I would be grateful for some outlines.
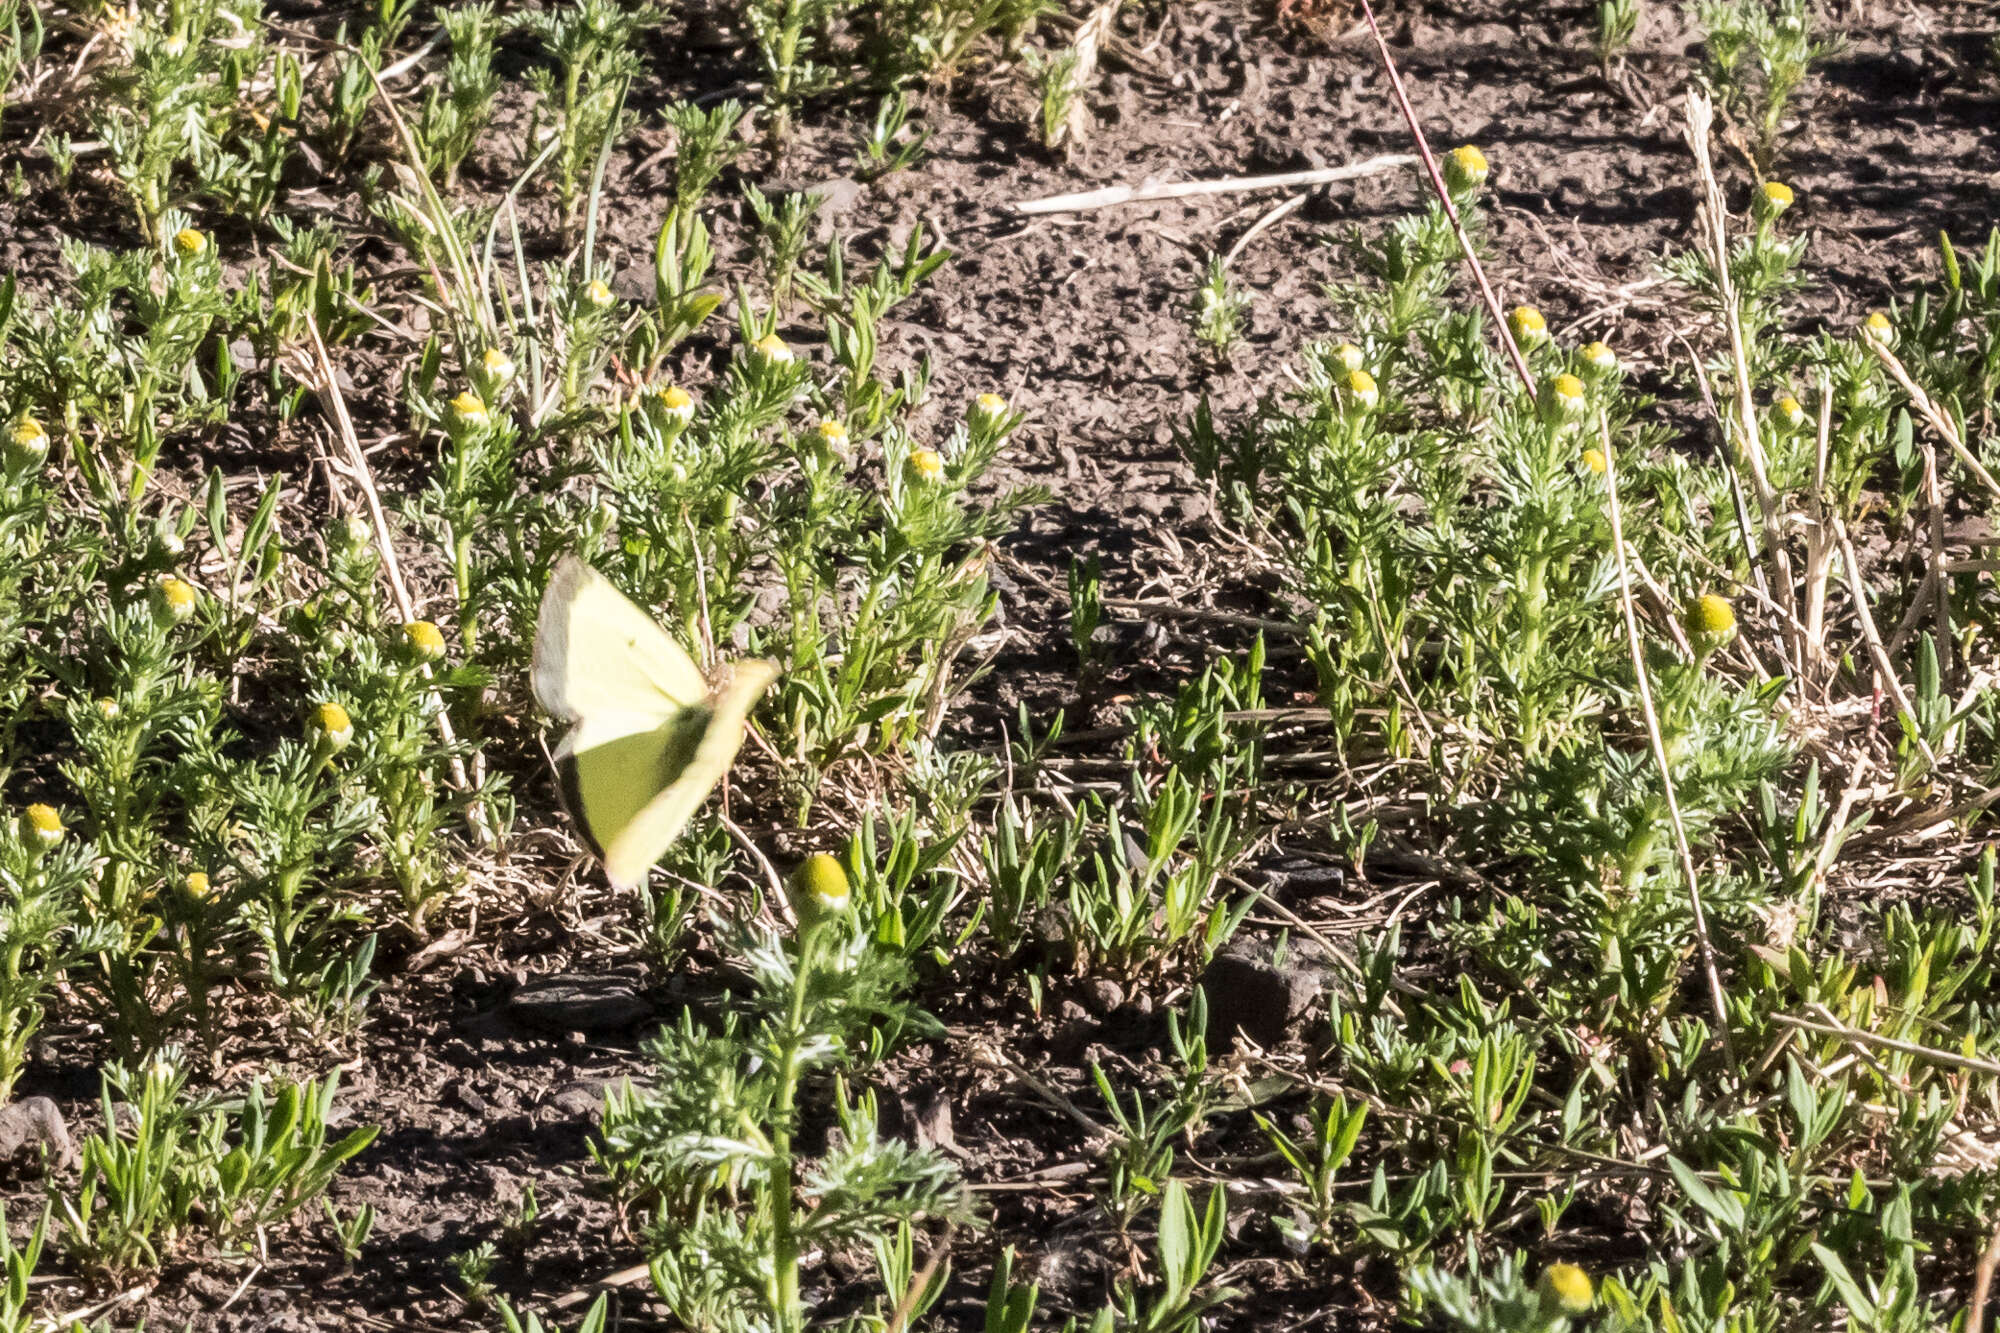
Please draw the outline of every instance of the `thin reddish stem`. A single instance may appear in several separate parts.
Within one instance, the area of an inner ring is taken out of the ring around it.
[[[1413,138],[1436,195],[1442,205],[1492,318],[1500,340],[1524,386],[1531,396],[1536,392],[1536,383],[1523,355],[1513,337],[1497,297],[1486,276],[1408,98],[1400,74],[1387,46],[1369,0],[1361,0],[1362,9],[1390,80],[1395,98]]]

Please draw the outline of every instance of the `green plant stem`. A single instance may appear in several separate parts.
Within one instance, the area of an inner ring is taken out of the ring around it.
[[[800,1068],[798,1055],[803,1034],[805,1003],[821,927],[817,924],[805,926],[799,937],[799,952],[782,1040],[783,1054],[773,1131],[773,1170],[769,1187],[773,1233],[773,1282],[770,1298],[778,1327],[789,1331],[803,1328],[799,1305],[799,1247],[793,1213],[795,1166],[792,1148]]]

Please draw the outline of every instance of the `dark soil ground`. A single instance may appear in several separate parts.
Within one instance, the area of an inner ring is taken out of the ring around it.
[[[1030,414],[1009,466],[1055,493],[1008,544],[999,575],[1009,639],[966,724],[976,737],[1024,701],[1041,710],[1099,703],[1074,699],[1061,593],[1071,558],[1099,554],[1110,594],[1257,613],[1274,594],[1244,576],[1174,445],[1174,430],[1205,396],[1225,419],[1282,386],[1279,369],[1304,340],[1340,333],[1321,289],[1347,275],[1335,238],[1345,227],[1377,228],[1420,204],[1417,179],[1405,171],[1323,189],[1248,244],[1233,271],[1257,303],[1232,365],[1206,369],[1184,314],[1202,267],[1287,195],[1247,193],[1023,219],[1012,202],[1101,184],[1243,175],[1341,163],[1409,147],[1371,42],[1341,11],[1285,28],[1265,4],[1205,0],[1127,10],[1091,101],[1098,127],[1064,162],[1029,137],[1030,99],[1018,70],[974,73],[923,105],[931,147],[917,168],[865,189],[845,184],[872,103],[816,107],[782,160],[741,164],[765,188],[825,188],[853,252],[866,256],[923,222],[958,256],[882,333],[889,356],[933,358],[940,422],[975,393],[996,388]],[[642,1031],[707,984],[708,970],[640,978],[641,1011],[538,1028],[510,995],[530,977],[639,967],[633,911],[541,853],[520,856],[462,951],[419,973],[390,975],[344,1074],[346,1120],[382,1125],[381,1139],[333,1187],[338,1209],[373,1204],[378,1220],[361,1264],[348,1272],[318,1234],[274,1237],[263,1265],[174,1272],[114,1309],[117,1325],[255,1330],[493,1327],[456,1295],[450,1256],[496,1239],[531,1187],[541,1215],[520,1244],[503,1243],[494,1281],[509,1298],[544,1307],[637,1260],[640,1248],[594,1183],[588,1141],[607,1084],[646,1075]],[[1606,338],[1644,378],[1686,363],[1656,261],[1686,241],[1693,207],[1676,99],[1692,69],[1693,35],[1673,6],[1653,4],[1631,60],[1630,96],[1610,88],[1589,58],[1590,5],[1389,3],[1384,18],[1421,120],[1437,144],[1480,143],[1493,162],[1489,269],[1505,303],[1537,302],[1561,339]],[[1934,267],[1937,233],[1975,244],[2000,213],[2000,107],[1983,5],[1858,1],[1833,18],[1847,42],[1809,85],[1776,174],[1798,188],[1797,227],[1811,235],[1809,310],[1843,326]],[[974,1328],[992,1247],[1017,1244],[1053,1315],[1094,1308],[1129,1257],[1095,1209],[1084,1173],[1095,1160],[1079,1124],[973,1051],[993,1047],[1087,1106],[1089,1061],[1145,1063],[1177,994],[1057,993],[1038,1017],[1004,970],[971,958],[922,997],[950,1033],[901,1057],[885,1091],[916,1133],[947,1135],[993,1209],[990,1231],[960,1245],[944,1321]],[[1230,1308],[1229,1325],[1290,1330],[1379,1326],[1393,1274],[1300,1269],[1271,1233],[1255,1166],[1242,1168],[1221,1279],[1256,1294]],[[0,269],[45,284],[64,236],[128,246],[127,220],[86,192],[62,198],[38,155],[23,155],[28,194],[0,204]],[[625,294],[651,291],[649,259],[666,183],[657,118],[633,135],[611,171],[605,223]],[[747,77],[711,17],[695,11],[660,33],[640,106],[727,90]],[[1238,633],[1172,622],[1121,626],[1105,695],[1158,687]],[[22,1093],[47,1093],[87,1125],[96,1083],[85,1034],[50,1032]],[[387,366],[415,349],[372,345],[352,360],[364,436],[395,417]],[[1359,882],[1298,910],[1330,932],[1356,929],[1352,908],[1386,886]],[[866,1293],[873,1279],[831,1258],[813,1276],[833,1310]],[[1190,1163],[1258,1149],[1238,1117],[1224,1116]],[[616,1327],[660,1327],[641,1280],[619,1289]],[[725,201],[716,225],[723,274],[741,262],[745,231]],[[472,192],[505,189],[512,149],[468,173]],[[293,4],[288,22],[330,31],[337,7]],[[265,460],[302,457],[249,424],[246,445]],[[52,1307],[85,1307],[105,1293],[54,1288]],[[13,1216],[34,1205],[39,1182],[21,1177]],[[683,22],[713,47],[680,58]],[[282,1052],[249,1045],[234,1055],[244,1069]],[[1614,1257],[1631,1243],[1610,1218],[1602,1241]],[[362,235],[373,226],[336,201],[333,215]],[[1741,161],[1728,164],[1738,200],[1750,185]]]

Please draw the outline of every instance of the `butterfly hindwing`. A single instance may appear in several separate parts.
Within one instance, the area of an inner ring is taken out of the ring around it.
[[[605,844],[604,859],[607,874],[614,886],[625,887],[639,882],[686,825],[691,816],[725,775],[741,745],[749,712],[778,673],[775,663],[748,659],[734,663],[730,680],[714,699],[712,711],[689,760],[674,779],[630,819],[622,831]]]

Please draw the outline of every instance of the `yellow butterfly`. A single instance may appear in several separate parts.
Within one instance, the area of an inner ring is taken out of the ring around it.
[[[761,659],[735,662],[724,681],[713,687],[684,649],[649,616],[583,560],[571,554],[560,559],[541,603],[533,652],[532,681],[535,697],[549,714],[573,724],[554,753],[567,802],[616,887],[641,884],[649,871],[728,770],[743,740],[748,713],[778,673],[776,664]]]

